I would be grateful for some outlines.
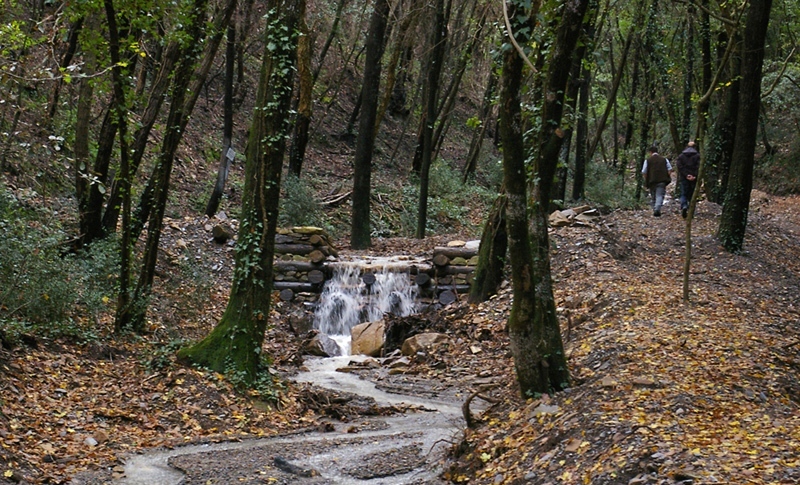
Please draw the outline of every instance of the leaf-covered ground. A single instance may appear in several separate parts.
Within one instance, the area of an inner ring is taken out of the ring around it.
[[[521,402],[513,393],[513,380],[507,376],[505,400],[485,415],[480,428],[466,432],[459,459],[448,474],[453,480],[473,483],[590,484],[659,484],[663,483],[800,484],[800,260],[798,198],[781,199],[754,194],[745,254],[725,254],[713,236],[719,216],[719,206],[701,202],[694,224],[689,304],[681,301],[685,224],[673,206],[660,220],[645,212],[614,212],[593,228],[572,227],[554,230],[553,239],[558,244],[554,255],[557,295],[574,385],[568,392]],[[506,308],[490,302],[475,311],[487,318],[478,324],[494,331],[499,352],[503,347],[502,329]],[[506,360],[501,375],[511,375],[510,363]]]
[[[464,382],[500,384],[489,393],[497,400],[455,444],[446,477],[458,483],[607,484],[713,483],[792,484],[800,482],[800,260],[800,199],[754,194],[745,254],[725,254],[713,237],[719,214],[718,206],[702,202],[695,220],[690,303],[681,301],[684,246],[684,223],[672,204],[661,219],[645,211],[615,211],[592,226],[553,229],[553,265],[560,316],[574,382],[570,391],[525,400],[518,397],[504,329],[510,302],[508,287],[486,304],[456,306],[443,313],[457,342],[448,355],[415,364],[413,379],[457,386]],[[152,333],[144,338],[84,344],[53,342],[31,336],[37,347],[20,347],[0,353],[0,482],[63,483],[82,470],[105,469],[111,476],[125,454],[141,448],[276,434],[319,425],[319,418],[290,384],[280,390],[279,404],[266,405],[262,396],[236,394],[221,376],[175,366],[171,361],[171,340],[201,336],[210,329],[226,303],[230,250],[210,243],[205,222],[199,220],[175,221],[165,236],[160,298],[154,303]],[[199,296],[166,282],[176,260],[194,256],[196,247],[204,265],[219,276],[220,283]],[[275,369],[291,371],[297,363],[294,353],[297,341],[279,313],[267,337],[267,350],[275,356]],[[427,250],[410,241],[376,241],[376,251],[394,252]]]

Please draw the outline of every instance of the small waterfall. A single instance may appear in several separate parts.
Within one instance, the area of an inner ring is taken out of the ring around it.
[[[334,339],[343,350],[344,355],[349,355],[350,331],[356,324],[378,320],[388,313],[400,316],[407,316],[417,311],[418,286],[412,283],[407,264],[400,265],[394,264],[367,265],[363,263],[341,263],[336,265],[332,278],[325,283],[314,314],[314,328]]]

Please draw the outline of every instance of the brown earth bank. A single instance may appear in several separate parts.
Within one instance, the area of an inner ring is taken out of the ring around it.
[[[458,483],[604,484],[719,483],[787,484],[800,482],[800,296],[800,247],[798,241],[800,197],[773,197],[757,192],[753,197],[744,254],[726,254],[713,236],[720,207],[701,201],[693,225],[690,302],[681,301],[686,227],[674,205],[667,205],[663,218],[653,218],[648,211],[613,211],[591,225],[552,229],[552,254],[557,302],[573,383],[566,393],[519,397],[504,330],[512,295],[507,286],[488,302],[474,306],[460,302],[424,317],[430,324],[451,334],[454,344],[436,358],[415,360],[405,376],[367,370],[361,374],[386,386],[459,389],[458,403],[490,381],[497,385],[485,393],[494,403],[454,442],[443,478]],[[140,338],[101,340],[85,344],[29,336],[28,345],[2,350],[0,440],[1,483],[63,483],[85,470],[100,470],[109,478],[120,471],[126,455],[146,448],[179,446],[188,443],[234,440],[320,429],[327,422],[348,422],[364,412],[358,408],[334,413],[318,399],[309,399],[308,389],[279,378],[271,396],[237,392],[222,375],[175,366],[172,355],[180,339],[204,336],[224,309],[232,251],[226,246],[214,246],[204,220],[175,220],[165,243],[162,278],[168,279],[171,248],[197,246],[213,256],[202,259],[206,271],[218,273],[222,282],[201,298],[179,287],[155,301],[150,335]],[[287,304],[277,302],[264,348],[273,358],[276,376],[297,371],[299,341],[283,317]],[[457,235],[436,240],[376,240],[375,252],[423,252]],[[232,476],[214,483],[238,483],[241,476]]]

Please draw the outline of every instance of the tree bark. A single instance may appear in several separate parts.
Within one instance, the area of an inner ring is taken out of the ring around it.
[[[764,49],[772,0],[752,0],[749,7],[744,33],[739,102],[739,108],[734,146],[727,189],[725,193],[718,233],[718,237],[724,248],[730,252],[740,251],[743,245],[747,222],[750,197],[753,183],[754,156],[758,132],[758,120],[760,109],[760,96]]]
[[[727,74],[723,79],[723,84],[728,84],[723,93],[723,97],[709,135],[709,141],[705,144],[707,169],[704,176],[705,191],[710,201],[721,204],[727,188],[728,177],[733,151],[739,107],[739,95],[741,62],[740,49],[734,47],[729,64],[725,70]],[[741,38],[735,35],[726,42],[720,42],[720,46],[724,49],[728,42],[740,42]]]
[[[427,70],[427,79],[426,114],[424,118],[421,165],[419,174],[420,178],[420,187],[416,236],[419,239],[424,239],[426,231],[429,182],[429,177],[434,145],[434,126],[437,118],[438,90],[444,60],[447,23],[445,13],[445,0],[436,0],[435,5],[433,32],[431,38],[431,50]]]
[[[298,89],[296,116],[294,127],[293,139],[290,150],[288,172],[300,178],[306,149],[309,138],[309,130],[312,113],[312,102],[313,76],[311,70],[311,43],[307,25],[305,19],[301,18],[299,22],[300,35],[298,39],[297,68]]]
[[[235,39],[236,31],[235,26],[229,24],[227,29],[226,60],[224,92],[224,105],[223,138],[216,182],[204,213],[209,217],[213,217],[217,212],[224,190],[230,166],[234,158],[232,144],[233,122],[233,87],[235,71]]]
[[[494,96],[497,83],[497,78],[494,69],[490,68],[489,75],[483,97],[483,103],[479,115],[480,127],[473,129],[473,135],[463,171],[462,183],[466,183],[476,172],[478,161],[487,129],[490,122],[489,120],[492,108],[492,101]]]
[[[227,0],[223,7],[214,18],[211,27],[206,29],[213,34],[202,42],[203,32],[197,37],[196,46],[189,45],[186,49],[203,46],[203,52],[199,56],[200,60],[189,80],[189,85],[184,96],[182,94],[183,104],[179,109],[185,114],[180,116],[180,124],[177,128],[181,137],[185,131],[191,115],[214,60],[219,45],[236,6],[237,0]],[[142,229],[144,222],[148,220],[155,201],[158,165],[157,165],[140,198],[135,214],[134,235],[138,236]],[[185,54],[179,53],[179,57],[185,60]],[[192,59],[197,63],[197,52]]]
[[[112,79],[114,95],[114,103],[110,111],[114,112],[116,119],[111,123],[115,123],[120,136],[120,189],[122,196],[123,229],[120,241],[120,264],[119,289],[115,319],[115,332],[123,329],[126,322],[124,317],[130,307],[131,301],[130,289],[131,273],[132,242],[129,231],[130,225],[130,198],[131,179],[127,138],[127,112],[124,93],[123,68],[120,59],[119,33],[117,29],[116,14],[112,0],[105,0],[104,4],[108,26],[110,59],[112,63]]]
[[[384,40],[388,18],[389,8],[389,0],[376,0],[371,18],[366,50],[364,77],[361,94],[362,102],[362,111],[359,121],[359,132],[356,149],[354,167],[353,202],[351,230],[351,248],[356,249],[364,249],[371,246],[370,213],[371,179],[371,168],[375,135],[374,130],[379,99],[381,64],[384,48]]]
[[[296,52],[295,27],[306,3],[302,0],[269,0],[266,10],[274,13],[267,20],[265,46],[256,102],[246,156],[245,183],[243,195],[242,220],[235,261],[234,277],[229,302],[220,322],[208,336],[196,344],[180,350],[178,356],[181,361],[203,366],[221,372],[233,373],[248,383],[252,383],[258,375],[260,356],[270,308],[275,234],[277,225],[282,163],[285,147],[285,134],[290,130],[288,113],[291,99],[293,58]],[[291,33],[289,43],[284,38],[285,32]]]
[[[506,197],[503,189],[496,199],[490,211],[488,219],[484,227],[480,245],[478,262],[471,285],[468,300],[471,304],[488,300],[490,296],[496,294],[502,282],[508,247],[508,237],[506,225]]]

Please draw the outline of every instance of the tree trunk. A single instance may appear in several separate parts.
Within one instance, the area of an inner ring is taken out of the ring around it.
[[[515,49],[505,49],[501,93],[501,134],[503,146],[504,177],[508,196],[508,203],[506,213],[514,297],[508,323],[510,346],[514,358],[517,377],[522,395],[527,396],[564,389],[569,385],[569,376],[557,319],[550,272],[546,210],[561,145],[563,101],[572,56],[589,0],[576,0],[565,4],[549,64],[543,99],[542,126],[534,169],[536,176],[533,217],[533,239],[529,233],[527,210],[527,182],[525,178],[525,151],[522,141],[520,99],[519,95],[523,64]],[[515,7],[509,13],[514,33],[527,32],[532,15]]]
[[[489,76],[483,97],[483,103],[479,115],[480,126],[473,129],[473,135],[463,171],[463,176],[462,183],[466,183],[470,177],[474,176],[477,168],[478,161],[487,129],[489,125],[493,99],[497,82],[497,77],[493,69],[489,68]]]
[[[129,328],[141,333],[145,327],[145,318],[147,306],[144,302],[149,296],[154,277],[163,218],[166,209],[169,187],[175,152],[182,136],[181,122],[188,113],[183,112],[183,105],[196,57],[194,50],[199,45],[200,35],[199,25],[204,16],[207,0],[196,0],[192,8],[192,19],[186,33],[193,39],[187,44],[191,47],[181,54],[177,70],[173,74],[174,78],[169,111],[161,151],[152,177],[153,181],[152,210],[149,214],[147,238],[144,251],[142,267],[131,304],[118,311],[115,325],[118,330]]]
[[[119,289],[115,320],[115,330],[120,331],[123,327],[119,324],[125,320],[119,317],[125,314],[130,307],[131,299],[130,295],[132,243],[130,236],[130,199],[131,179],[127,138],[127,112],[124,93],[123,68],[120,59],[120,49],[115,10],[112,0],[105,0],[104,4],[108,26],[110,59],[112,63],[112,79],[114,95],[114,104],[111,109],[116,116],[115,123],[120,136],[120,190],[122,194],[123,231],[121,239]]]
[[[300,35],[298,39],[297,68],[297,76],[299,88],[297,99],[296,117],[294,125],[294,133],[289,155],[289,172],[297,177],[300,177],[309,137],[309,129],[312,113],[312,101],[313,78],[311,70],[311,43],[307,25],[305,19],[301,18],[299,23]]]
[[[359,121],[359,131],[355,155],[354,168],[353,201],[351,231],[351,248],[356,249],[364,249],[371,246],[370,213],[371,179],[371,167],[375,137],[374,130],[379,100],[379,92],[381,68],[381,60],[384,49],[384,40],[388,18],[389,8],[389,0],[376,0],[371,18],[366,48],[364,78],[361,92],[362,104],[362,111]]]
[[[183,105],[179,108],[183,114],[179,118],[181,123],[177,128],[179,134],[178,143],[184,133],[197,100],[216,56],[217,50],[236,6],[237,0],[227,0],[222,10],[217,13],[210,27],[199,33],[196,41],[197,47],[203,46],[203,52],[199,56],[200,60],[189,80],[185,95],[182,94]],[[144,222],[148,220],[155,201],[156,189],[159,168],[157,164],[142,194],[135,215],[133,233],[137,237],[142,230]],[[197,62],[198,53],[194,52],[192,60],[186,60],[185,54],[178,54],[184,62]],[[213,34],[203,42],[204,34],[209,31]],[[189,52],[193,46],[187,46]]]
[[[739,108],[734,146],[727,189],[725,193],[718,233],[718,237],[724,248],[730,252],[740,251],[743,246],[751,192],[753,183],[754,156],[758,132],[758,120],[760,109],[760,96],[764,48],[772,0],[752,0],[750,4],[745,27],[741,72]]]
[[[686,60],[684,76],[683,103],[683,117],[681,125],[681,140],[684,147],[690,138],[691,114],[693,109],[692,98],[694,87],[693,83],[695,54],[694,25],[695,10],[691,3],[689,5],[687,14],[686,41]]]
[[[418,211],[418,220],[416,234],[417,239],[424,239],[426,230],[429,183],[429,176],[434,146],[434,127],[437,117],[438,91],[445,51],[447,23],[445,13],[445,0],[436,0],[430,57],[427,69],[427,82],[426,113],[423,130],[422,155],[420,169],[420,189]]]
[[[584,65],[581,76],[580,83],[578,109],[578,120],[576,125],[575,156],[575,168],[573,181],[572,196],[572,201],[582,200],[585,195],[585,189],[586,169],[588,156],[588,126],[589,104],[591,77],[591,73],[588,66]]]
[[[632,24],[624,45],[618,69],[613,79],[611,91],[608,96],[606,108],[598,123],[596,134],[588,150],[587,158],[591,159],[601,139],[608,118],[612,109],[616,104],[616,99],[621,81],[627,66],[627,60],[633,40],[637,35],[637,26],[643,23],[645,8],[645,0],[640,0],[637,5],[636,21]]]
[[[341,20],[343,10],[349,0],[339,0],[329,34],[320,52],[319,57],[318,64],[312,75],[312,86],[318,78],[328,51],[338,31],[338,26]]]
[[[82,213],[87,207],[91,181],[91,173],[89,169],[91,155],[90,150],[90,129],[92,114],[92,103],[94,96],[94,90],[93,81],[88,78],[82,78],[79,82],[79,91],[76,109],[75,136],[74,146],[75,166],[76,199],[78,204],[79,234],[77,245],[80,246],[84,240],[84,236],[88,231],[88,220]],[[84,61],[88,72],[96,67],[96,57],[90,50],[85,54]],[[87,21],[90,28],[94,26],[95,17],[91,16]]]
[[[213,217],[217,212],[224,190],[230,166],[234,159],[232,144],[233,120],[233,87],[235,71],[235,39],[236,31],[235,26],[229,24],[227,29],[226,62],[224,93],[224,105],[223,138],[216,182],[205,211],[207,217]]]
[[[723,93],[723,98],[709,134],[709,142],[705,144],[706,152],[706,170],[704,179],[705,191],[710,201],[721,204],[727,188],[728,177],[733,151],[739,106],[739,95],[741,62],[740,49],[734,47],[729,64],[725,70],[727,74],[722,80],[722,84],[728,84]],[[740,36],[735,36],[727,42],[740,42]],[[724,48],[726,41],[719,44]]]
[[[76,52],[78,44],[78,39],[84,23],[84,18],[82,17],[74,22],[69,31],[67,44],[67,48],[60,64],[61,69],[68,68]],[[55,115],[57,109],[61,87],[63,83],[62,79],[56,80],[48,111],[48,119],[50,122]]]
[[[495,295],[502,282],[508,246],[508,238],[506,224],[506,197],[503,189],[491,209],[481,237],[478,264],[475,269],[468,298],[470,303],[476,303],[488,300],[490,296]]]
[[[117,131],[117,124],[113,118],[112,107],[105,112],[98,137],[98,141],[94,164],[89,175],[91,181],[85,197],[79,203],[79,211],[81,234],[80,246],[87,246],[97,239],[101,239],[105,234],[102,223],[102,212],[104,197],[108,180],[109,169]]]
[[[230,299],[221,320],[210,334],[199,342],[178,352],[181,361],[232,374],[251,384],[257,377],[262,346],[270,308],[275,234],[277,225],[282,163],[285,147],[285,134],[290,130],[288,113],[291,99],[293,58],[296,52],[295,26],[304,9],[304,0],[269,0],[266,11],[275,13],[267,18],[265,46],[257,97],[247,150],[241,226],[235,260],[235,268]],[[287,43],[284,32],[292,33]]]
[[[172,79],[173,69],[180,53],[178,41],[173,41],[166,48],[162,58],[161,67],[155,80],[151,85],[147,104],[139,122],[139,127],[133,136],[131,167],[131,174],[135,177],[145,153],[150,133],[160,113],[161,108]],[[116,181],[112,185],[102,222],[103,227],[108,234],[116,230],[121,204],[120,184]],[[132,233],[138,236],[145,221],[140,221],[136,218],[133,222]],[[146,200],[150,201],[149,192],[148,196]]]

